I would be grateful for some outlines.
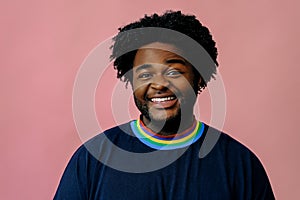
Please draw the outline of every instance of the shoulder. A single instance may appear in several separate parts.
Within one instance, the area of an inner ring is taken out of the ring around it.
[[[74,155],[76,159],[79,156],[87,158],[92,157],[97,160],[101,159],[106,159],[106,157],[118,156],[122,155],[127,152],[132,153],[143,153],[152,151],[151,147],[146,146],[140,142],[138,138],[133,134],[131,127],[130,122],[132,121],[116,126],[105,131],[95,136],[86,142],[78,148]]]
[[[267,179],[266,173],[262,164],[258,157],[255,154],[255,153],[243,144],[226,133],[217,130],[211,127],[207,126],[207,129],[203,143],[201,147],[200,154],[202,150],[202,158],[205,160],[209,160],[224,166],[228,170],[236,175],[242,176],[253,177],[253,174],[260,174]]]
[[[107,148],[113,144],[118,143],[120,142],[118,141],[123,141],[127,138],[131,138],[132,132],[130,128],[130,122],[129,122],[113,127],[102,132],[93,137],[81,145],[76,151],[73,156],[78,157],[78,156],[82,156],[88,154],[92,154],[92,155],[100,153],[101,150]]]
[[[102,170],[104,166],[99,160],[102,159],[109,158],[102,152],[109,152],[109,149],[105,149],[110,143],[108,137],[114,140],[121,136],[122,129],[126,130],[129,125],[126,124],[114,127],[97,135],[80,146],[75,152],[71,158],[64,172],[55,195],[54,199],[89,199],[90,188],[89,186],[95,183],[98,179],[97,177],[101,177],[99,174]]]
[[[98,144],[99,141],[103,140],[104,136],[105,137],[111,140],[115,140],[119,138],[120,137],[124,136],[124,133],[128,135],[128,136],[132,135],[132,132],[130,126],[130,122],[126,122],[128,123],[121,124],[106,130],[104,132],[100,133],[83,144],[85,145],[89,145]]]
[[[216,140],[213,147],[206,155],[203,159],[207,160],[216,165],[218,165],[226,171],[226,176],[229,177],[233,189],[236,190],[236,193],[241,195],[240,198],[243,199],[243,194],[247,194],[247,196],[251,196],[251,199],[274,199],[272,189],[266,172],[261,162],[257,156],[246,146],[229,135],[225,133],[213,128],[208,126],[203,144],[203,146],[208,146],[212,143],[212,138]]]
[[[205,133],[203,136],[203,142],[201,146],[202,153],[202,157],[208,156],[211,153],[216,153],[218,152],[227,156],[235,156],[235,157],[239,155],[246,156],[246,155],[251,156],[255,156],[255,154],[247,147],[243,144],[226,133],[210,126],[206,125],[205,129]]]

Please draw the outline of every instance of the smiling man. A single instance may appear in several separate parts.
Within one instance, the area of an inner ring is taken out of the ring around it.
[[[54,199],[66,199],[75,200],[80,199],[123,200],[174,200],[199,199],[203,200],[262,199],[275,199],[266,172],[257,157],[243,145],[229,136],[207,125],[195,118],[193,110],[197,97],[216,73],[217,60],[217,50],[214,42],[208,30],[193,15],[185,15],[180,12],[169,11],[160,16],[156,14],[145,17],[120,29],[119,33],[114,39],[112,57],[117,73],[117,77],[129,84],[132,88],[135,103],[141,114],[139,118],[108,130],[96,136],[80,147],[72,157],[62,177]],[[199,156],[202,148],[208,145],[206,138],[217,135],[210,151],[203,157]],[[190,38],[204,49],[204,54],[190,43],[182,36],[169,31],[166,35],[166,29],[181,33]],[[206,61],[207,57],[212,61],[213,65]]]
[[[175,134],[178,133],[179,125],[181,124],[183,130],[193,125],[194,118],[193,111],[193,106],[196,100],[196,96],[194,92],[198,90],[196,84],[194,87],[194,81],[195,77],[193,67],[183,58],[171,52],[159,49],[159,48],[168,49],[173,49],[177,48],[169,44],[157,43],[152,43],[141,47],[136,53],[133,65],[133,74],[132,87],[134,91],[134,97],[136,105],[142,115],[142,120],[145,125],[156,133],[163,135]],[[200,78],[196,81],[200,83]],[[184,120],[180,121],[182,117]]]

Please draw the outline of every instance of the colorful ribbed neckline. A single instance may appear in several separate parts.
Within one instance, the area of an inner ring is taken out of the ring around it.
[[[185,147],[190,145],[197,141],[201,136],[203,132],[204,128],[204,123],[199,122],[195,120],[192,126],[188,129],[183,132],[176,134],[168,136],[164,136],[154,133],[144,125],[144,123],[139,119],[135,120],[130,123],[131,127],[132,130],[135,135],[141,142],[150,147],[159,150],[171,150]]]

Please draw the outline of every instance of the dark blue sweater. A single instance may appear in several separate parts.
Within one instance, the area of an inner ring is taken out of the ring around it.
[[[237,199],[241,200],[264,199],[275,199],[266,173],[262,165],[258,159],[250,150],[223,132],[211,151],[203,158],[199,158],[199,151],[206,135],[211,134],[208,129],[216,131],[206,125],[204,132],[200,139],[185,149],[157,151],[140,142],[134,135],[131,130],[129,123],[110,129],[88,141],[77,150],[71,159],[64,173],[54,198],[56,200],[91,200],[165,200],[230,200]],[[163,152],[154,156],[149,156],[156,152]],[[171,161],[163,163],[162,159]],[[120,154],[120,150],[125,150]]]

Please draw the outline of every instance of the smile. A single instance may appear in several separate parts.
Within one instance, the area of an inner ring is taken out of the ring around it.
[[[172,97],[167,97],[155,98],[151,98],[150,101],[159,103],[160,102],[170,101],[175,99],[175,97],[171,96]]]

